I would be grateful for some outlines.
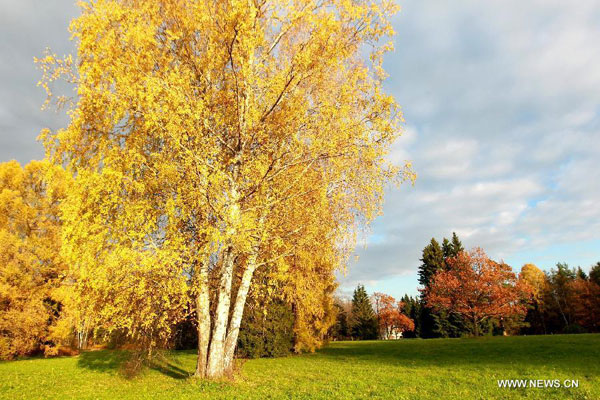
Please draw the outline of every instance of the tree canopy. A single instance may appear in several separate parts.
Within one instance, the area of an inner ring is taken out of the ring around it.
[[[529,293],[529,288],[521,283],[508,265],[490,260],[481,248],[477,248],[469,252],[461,252],[457,256],[447,260],[449,268],[436,274],[429,287],[425,289],[425,297],[428,306],[440,310],[446,310],[461,315],[470,321],[475,335],[479,335],[481,323],[488,319],[493,318],[503,319],[518,315],[524,316],[526,310],[525,306]]]
[[[15,161],[0,164],[0,331],[0,360],[28,354],[34,351],[43,351],[51,355],[56,349],[53,340],[53,330],[55,329],[61,306],[61,297],[60,287],[67,271],[67,266],[60,254],[61,240],[61,223],[59,217],[59,207],[66,194],[70,180],[61,168],[53,166],[46,162],[34,161],[22,167]]]
[[[39,61],[46,74],[41,83],[52,95],[52,83],[62,75],[76,86],[76,99],[58,98],[67,107],[71,119],[67,128],[42,134],[49,155],[76,177],[76,188],[64,207],[63,255],[76,271],[80,296],[106,329],[122,329],[156,347],[168,337],[173,323],[193,311],[198,324],[198,376],[218,377],[231,367],[246,299],[256,269],[267,268],[285,282],[288,296],[301,303],[299,321],[321,320],[333,303],[322,296],[331,288],[333,271],[342,267],[354,242],[355,233],[381,211],[384,186],[391,180],[414,179],[408,165],[396,167],[385,158],[400,131],[401,113],[393,98],[383,91],[382,55],[393,47],[389,39],[393,32],[389,19],[398,8],[389,0],[337,1],[226,1],[106,0],[81,2],[82,15],[72,21],[70,30],[79,47],[75,58],[60,59],[49,53]],[[296,325],[298,336],[307,331],[306,322]],[[326,322],[316,330],[327,331]]]

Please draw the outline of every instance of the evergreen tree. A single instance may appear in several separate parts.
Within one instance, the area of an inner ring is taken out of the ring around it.
[[[447,338],[451,336],[452,328],[449,318],[449,313],[445,310],[431,310],[431,317],[433,321],[432,331],[433,331],[435,337]]]
[[[453,232],[452,237],[451,243],[452,251],[451,256],[453,257],[464,251],[464,248],[461,242],[455,232]]]
[[[443,268],[444,258],[443,251],[438,242],[433,237],[428,245],[424,248],[421,259],[422,263],[418,270],[419,278],[419,283],[425,287],[428,287],[433,275]]]
[[[468,332],[464,319],[459,315],[451,313],[441,312],[434,315],[435,324],[434,331],[443,337],[459,337]],[[464,251],[464,248],[456,233],[453,231],[451,241],[445,238],[443,239],[444,247],[444,260],[445,268],[447,268],[446,259],[456,257],[459,253]]]
[[[600,285],[600,262],[597,263],[592,267],[589,273],[589,277],[590,281],[594,282],[598,285]]]
[[[255,290],[250,295],[250,300],[246,303],[239,335],[237,353],[239,357],[247,358],[278,357],[290,354],[294,347],[294,326],[295,318],[292,306],[281,299],[274,297],[270,298]]]
[[[588,278],[587,274],[583,271],[581,267],[578,267],[577,270],[577,277],[583,280],[588,280]]]
[[[431,315],[433,319],[433,330],[434,336],[447,338],[450,337],[455,338],[460,337],[470,332],[463,317],[457,314],[442,310],[439,311],[432,311]]]
[[[442,249],[444,260],[448,258],[453,256],[453,250],[451,242],[446,238],[444,238],[442,244]]]
[[[443,243],[442,248],[444,260],[444,266],[446,269],[446,259],[455,257],[461,252],[465,250],[461,242],[455,232],[453,232],[451,241],[446,238],[443,239]]]
[[[415,327],[414,331],[410,332],[405,332],[402,336],[406,338],[415,337],[421,337],[421,304],[418,298],[414,298],[406,294],[401,300],[404,304],[404,313],[410,318],[414,321]]]
[[[430,242],[423,250],[421,261],[423,262],[419,268],[419,283],[423,285],[423,289],[427,289],[433,276],[439,271],[443,269],[444,263],[444,252],[435,238],[432,238]],[[434,329],[436,325],[436,322],[432,314],[432,310],[424,306],[421,298],[420,317],[419,315],[420,325],[420,336],[426,338],[436,337],[437,335]]]
[[[330,328],[329,337],[338,340],[345,340],[349,338],[350,334],[348,324],[348,319],[347,314],[342,303],[337,299],[335,300],[334,305],[336,312],[336,323]]]
[[[370,340],[377,339],[378,335],[378,322],[368,295],[363,285],[358,285],[354,292],[352,302],[351,331],[353,338],[360,340]]]
[[[460,252],[464,251],[464,247],[455,232],[453,232],[451,241],[444,237],[441,248],[436,239],[432,238],[430,244],[423,249],[422,264],[419,269],[419,283],[423,285],[425,290],[428,287],[433,275],[439,271],[447,268],[446,259],[457,256]],[[441,311],[436,312],[421,304],[420,306],[419,327],[421,337],[429,338],[434,337],[459,337],[467,330],[462,317],[457,315]]]

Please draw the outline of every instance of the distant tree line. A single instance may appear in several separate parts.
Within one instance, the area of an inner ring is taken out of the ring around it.
[[[414,321],[407,315],[405,302],[397,301],[393,297],[383,293],[376,292],[372,296],[368,295],[363,285],[358,285],[350,302],[337,298],[335,304],[337,315],[336,321],[328,333],[331,340],[368,340],[396,338],[414,330]]]
[[[527,334],[545,334],[568,333],[600,332],[600,261],[593,266],[588,275],[580,268],[570,268],[566,263],[559,263],[548,272],[543,272],[533,264],[525,264],[521,270],[521,277],[529,282],[533,290],[532,300],[525,319],[526,324],[520,332]]]
[[[416,297],[405,295],[402,299],[405,314],[414,321],[415,329],[404,337],[436,338],[502,334],[544,334],[594,332],[600,332],[600,262],[593,266],[588,276],[581,268],[569,268],[568,264],[558,263],[554,269],[544,272],[532,264],[525,264],[518,275],[506,264],[490,260],[480,248],[467,252],[455,232],[450,240],[444,238],[441,245],[434,237],[423,250],[420,267],[418,271],[421,295]]]

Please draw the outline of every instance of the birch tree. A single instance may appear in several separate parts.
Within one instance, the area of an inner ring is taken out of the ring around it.
[[[52,95],[53,82],[63,76],[75,85],[75,96],[58,98],[59,103],[68,107],[71,122],[64,130],[42,132],[49,156],[57,163],[64,163],[75,176],[80,189],[74,192],[65,208],[64,253],[80,276],[81,290],[113,326],[157,337],[152,346],[168,335],[169,323],[192,311],[198,320],[198,376],[220,377],[231,367],[246,298],[256,269],[269,268],[299,286],[309,286],[314,274],[330,274],[343,267],[357,232],[380,212],[385,185],[391,180],[414,179],[409,165],[395,166],[386,162],[389,149],[400,133],[401,113],[393,98],[383,91],[382,56],[392,48],[390,17],[397,7],[389,0],[226,0],[95,0],[80,2],[82,14],[69,27],[79,49],[75,57],[59,58],[49,52],[38,60],[45,74],[40,84]],[[303,304],[317,304],[317,295]]]

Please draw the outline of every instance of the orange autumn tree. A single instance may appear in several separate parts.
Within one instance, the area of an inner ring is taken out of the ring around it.
[[[390,19],[397,7],[389,0],[250,1],[246,0],[99,0],[79,2],[83,13],[72,22],[70,30],[78,45],[78,56],[59,59],[50,53],[38,60],[45,73],[41,84],[51,95],[52,83],[63,75],[76,86],[76,99],[59,98],[59,104],[69,106],[70,124],[66,129],[42,133],[49,155],[76,176],[77,185],[64,208],[63,253],[75,274],[81,303],[102,321],[105,329],[121,329],[155,347],[170,337],[172,324],[192,312],[199,328],[197,376],[220,377],[232,366],[244,306],[256,269],[266,269],[285,285],[285,296],[298,305],[297,336],[306,337],[326,331],[328,302],[322,295],[330,290],[333,271],[342,268],[352,248],[356,232],[380,212],[385,184],[393,179],[414,178],[409,168],[398,168],[385,161],[391,145],[398,136],[401,113],[393,98],[383,92],[382,56],[392,48]],[[306,340],[309,350],[317,344]]]
[[[61,223],[59,217],[59,207],[67,192],[69,178],[62,169],[42,161],[33,161],[22,168],[16,160],[0,164],[0,359],[8,359],[29,354],[36,351],[43,351],[47,354],[55,354],[57,338],[53,331],[58,319],[65,312],[59,292],[67,267],[59,253],[61,244]]]
[[[392,296],[382,293],[377,292],[372,295],[372,299],[379,324],[380,330],[380,335],[385,339],[389,339],[394,333],[410,331],[414,331],[415,327],[414,321],[403,313],[404,303],[395,300]]]
[[[438,310],[446,310],[460,315],[471,322],[475,336],[479,335],[479,327],[481,323],[493,318],[500,320],[505,318],[524,317],[526,310],[525,302],[529,297],[529,287],[517,279],[510,266],[490,260],[481,248],[476,248],[468,252],[461,252],[456,256],[447,260],[448,268],[435,274],[431,284],[425,291],[425,299],[428,306]]]
[[[600,285],[590,279],[586,279],[578,277],[568,284],[571,291],[571,297],[570,301],[574,319],[576,323],[591,332],[596,332],[600,331]]]

